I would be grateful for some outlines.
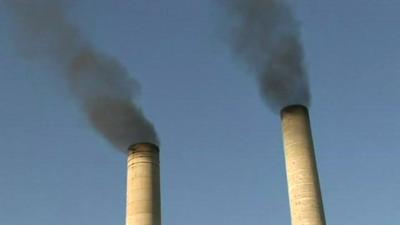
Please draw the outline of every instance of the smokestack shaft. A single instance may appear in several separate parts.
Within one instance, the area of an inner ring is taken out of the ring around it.
[[[132,146],[129,151],[128,158],[127,185],[127,195],[126,218],[126,225],[161,225],[160,184],[159,153],[158,147],[152,144],[146,144],[137,144]]]
[[[288,106],[281,111],[285,154],[286,167],[291,214],[292,221],[292,225],[326,225],[317,168],[311,131],[308,111],[306,107],[302,106]]]

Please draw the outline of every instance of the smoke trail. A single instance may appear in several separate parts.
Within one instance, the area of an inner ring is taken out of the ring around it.
[[[139,107],[131,101],[138,93],[139,84],[130,77],[126,69],[115,59],[99,52],[86,40],[75,26],[67,21],[65,13],[65,3],[61,0],[4,0],[4,4],[12,14],[18,29],[16,39],[22,53],[30,59],[41,58],[57,65],[62,69],[62,75],[68,83],[73,93],[79,100],[83,109],[92,125],[117,148],[123,150],[133,143],[148,142],[158,144],[158,139],[152,124],[147,120]]]
[[[300,40],[299,28],[298,24],[285,0],[227,0],[223,2],[227,7],[232,16],[234,37],[233,45],[235,53],[247,64],[250,69],[256,73],[262,95],[268,104],[274,111],[278,111],[285,106],[293,104],[298,104],[309,105],[310,99],[309,87],[307,78],[303,64],[303,47]]]

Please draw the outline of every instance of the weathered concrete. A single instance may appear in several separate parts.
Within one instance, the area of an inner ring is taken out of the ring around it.
[[[321,194],[314,149],[308,112],[307,108],[299,105],[285,107],[281,112],[285,152],[285,156],[290,204],[291,211],[292,225],[326,225]]]
[[[128,156],[127,188],[126,224],[127,225],[161,225],[160,187],[159,151],[158,147],[152,144],[143,143],[134,145],[130,148]]]

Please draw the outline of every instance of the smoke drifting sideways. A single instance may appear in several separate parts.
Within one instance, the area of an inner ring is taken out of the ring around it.
[[[304,55],[303,48],[300,37],[299,25],[295,18],[288,4],[285,0],[222,0],[223,5],[228,9],[229,19],[232,23],[232,27],[233,39],[232,44],[234,53],[247,65],[251,72],[256,74],[263,98],[267,104],[274,112],[278,112],[284,107],[289,105],[300,104],[306,106],[310,104],[311,95],[310,94],[308,80],[303,62]]]
[[[69,22],[66,17],[66,3],[61,0],[4,0],[4,4],[15,22],[16,32],[15,38],[18,46],[19,52],[28,59],[44,59],[62,70],[59,75],[65,79],[73,94],[78,99],[82,109],[86,114],[92,126],[118,149],[124,152],[132,144],[145,142],[159,144],[156,132],[152,124],[147,120],[140,107],[132,101],[138,94],[139,84],[131,78],[124,66],[114,58],[101,53],[88,42],[74,25]]]

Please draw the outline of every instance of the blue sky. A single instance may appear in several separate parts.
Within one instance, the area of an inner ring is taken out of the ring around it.
[[[184,0],[154,1],[139,0],[131,1],[81,0],[72,6],[70,16],[86,36],[105,52],[120,59],[128,69],[142,84],[141,105],[158,130],[161,141],[163,221],[165,225],[197,225],[290,224],[279,117],[268,110],[259,96],[255,81],[232,55],[227,47],[223,12],[213,0],[191,1]],[[395,0],[374,1],[358,0],[316,1],[291,1],[301,23],[307,63],[313,96],[311,111],[313,129],[328,224],[353,225],[393,224],[400,220],[399,175],[400,108],[398,101],[400,94],[400,28],[400,2]],[[0,224],[15,225],[73,225],[77,224],[94,225],[124,224],[125,197],[125,156],[116,150],[90,128],[54,67],[45,62],[33,63],[20,58],[15,50],[12,33],[13,26],[0,2]]]

